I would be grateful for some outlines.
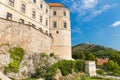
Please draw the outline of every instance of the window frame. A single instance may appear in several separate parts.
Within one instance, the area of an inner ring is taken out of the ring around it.
[[[40,2],[40,8],[42,9],[43,8],[43,4]]]
[[[14,7],[15,0],[9,0],[9,5],[13,7]]]
[[[63,22],[63,25],[66,30],[67,27],[67,22]]]
[[[53,28],[57,28],[57,21],[53,21]]]
[[[13,14],[8,12],[7,11],[6,19],[8,20],[12,20],[12,18]]]
[[[57,16],[57,11],[55,9],[53,12],[53,16]]]
[[[21,5],[21,12],[24,13],[26,12],[26,6],[23,2]]]
[[[32,18],[35,19],[36,19],[36,11],[34,10],[32,10]]]
[[[48,19],[45,20],[45,25],[48,26]]]
[[[40,15],[40,23],[44,22],[43,21],[43,16]]]
[[[67,16],[66,11],[63,11],[63,15],[66,16]]]

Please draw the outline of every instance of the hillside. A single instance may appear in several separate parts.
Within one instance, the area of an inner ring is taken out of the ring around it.
[[[79,51],[83,51],[85,53],[92,53],[96,56],[102,58],[108,57],[113,53],[120,53],[120,51],[115,50],[111,48],[106,47],[99,45],[92,44],[88,44],[82,43],[84,44],[79,44],[75,46],[72,47],[72,51],[74,52]]]

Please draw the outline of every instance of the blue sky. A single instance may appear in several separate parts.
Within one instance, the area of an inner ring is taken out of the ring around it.
[[[45,0],[48,2],[59,2],[63,4],[68,8],[70,9],[71,13],[71,20],[72,38],[72,46],[77,45],[75,44],[85,43],[89,41],[90,43],[97,44],[112,48],[119,50],[120,50],[120,0]]]

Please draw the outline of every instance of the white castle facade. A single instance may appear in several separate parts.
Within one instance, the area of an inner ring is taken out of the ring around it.
[[[33,48],[38,45],[40,46],[39,42],[40,44],[39,38],[40,39],[44,42],[41,42],[42,45],[47,45],[44,48],[48,49],[46,50],[42,50],[43,53],[43,51],[48,52],[52,52],[60,57],[64,59],[71,59],[71,36],[70,19],[70,11],[63,5],[59,3],[48,3],[44,0],[0,0],[0,18],[6,20],[6,22],[4,21],[2,22],[1,20],[1,24],[3,23],[8,25],[8,21],[16,22],[20,22],[23,26],[25,25],[29,25],[33,27],[37,30],[39,30],[48,35],[50,35],[53,37],[50,40],[46,38],[44,38],[38,34],[34,35],[35,36],[39,39],[37,41],[31,44],[30,42],[28,43],[34,46]],[[13,42],[8,39],[8,35],[7,38],[5,38],[2,37],[2,33],[0,33],[1,36],[0,37],[1,44],[5,42]],[[0,30],[2,30],[2,27],[6,26],[4,25],[0,25],[1,29]],[[24,44],[23,48],[27,49],[27,46],[25,45]],[[28,37],[30,36],[27,33]],[[11,39],[13,38],[11,37],[10,37]],[[20,39],[23,40],[23,39],[24,38]],[[32,39],[31,43],[33,41]],[[18,25],[17,23],[16,25]],[[31,38],[33,38],[32,36]],[[17,26],[16,27],[17,29]],[[37,37],[38,36],[40,37]],[[37,42],[39,43],[36,43]],[[35,43],[37,44],[34,44]]]

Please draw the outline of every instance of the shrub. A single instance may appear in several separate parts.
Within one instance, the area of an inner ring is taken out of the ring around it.
[[[42,58],[43,57],[47,57],[48,59],[48,55],[45,53],[41,53]]]
[[[76,51],[75,53],[74,51],[72,55],[73,59],[79,59],[84,60],[85,59],[85,55],[83,51]]]
[[[23,49],[18,47],[14,47],[14,48],[9,49],[10,57],[12,60],[12,61],[7,68],[6,66],[5,69],[5,73],[8,72],[18,72],[19,66],[20,63],[24,55],[24,50]]]
[[[84,71],[85,63],[83,60],[76,60],[74,64],[75,64],[74,67],[74,71],[77,72],[83,72]]]
[[[50,57],[53,57],[54,55],[54,53],[50,53]]]
[[[46,75],[46,79],[44,80],[55,80],[53,77],[56,75],[57,67],[53,65],[49,67]]]
[[[105,75],[105,74],[104,70],[96,70],[97,74],[104,75]]]
[[[62,75],[65,76],[72,73],[74,66],[74,65],[73,61],[67,60],[62,60],[58,62],[58,67],[61,71]]]
[[[36,69],[36,73],[34,74],[32,78],[45,78],[47,80],[53,80],[54,75],[55,76],[57,69],[58,68],[54,65],[50,66],[46,66]]]
[[[44,78],[46,76],[48,68],[49,67],[46,66],[36,69],[36,73],[34,74],[33,78],[42,78],[40,77]]]

